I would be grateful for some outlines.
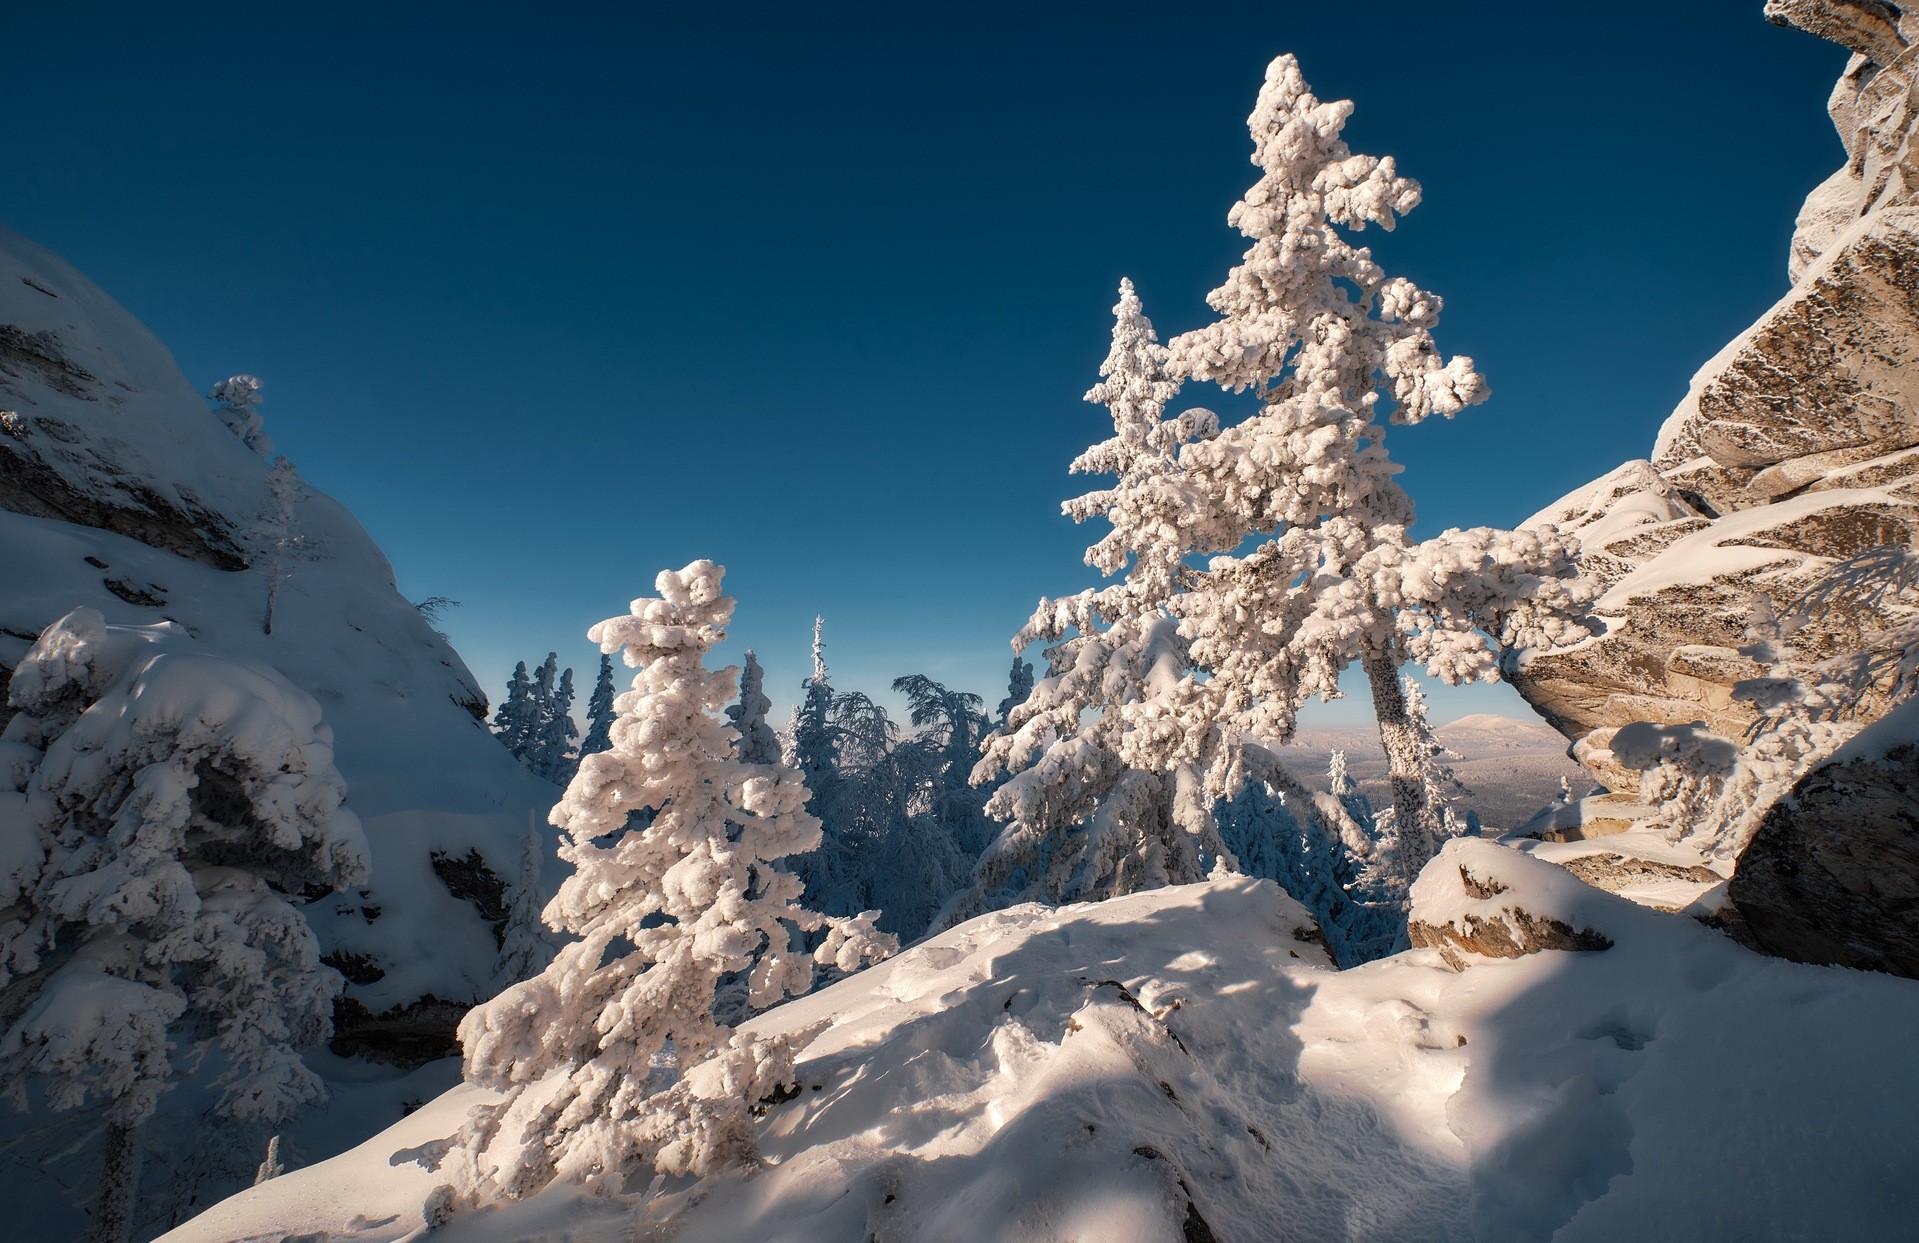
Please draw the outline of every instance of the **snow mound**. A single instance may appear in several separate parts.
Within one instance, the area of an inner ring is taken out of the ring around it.
[[[1562,869],[1483,840],[1451,843],[1421,878],[1415,916],[1434,924],[1509,906],[1595,934],[1592,947],[1497,958],[1417,949],[1346,972],[1329,971],[1299,908],[1271,885],[1234,878],[1051,911],[1029,905],[983,917],[757,1021],[768,1034],[826,1026],[801,1055],[799,1095],[768,1106],[759,1125],[766,1164],[650,1189],[643,1174],[622,1195],[593,1200],[566,1189],[456,1218],[432,1236],[456,1243],[567,1236],[578,1242],[672,1237],[694,1243],[1099,1239],[1103,1241],[1307,1238],[1527,1239],[1893,1237],[1908,1229],[1918,1084],[1899,1072],[1919,1009],[1919,987],[1906,980],[1762,958],[1688,918],[1647,909],[1580,884]],[[409,1236],[441,1177],[415,1164],[489,1095],[460,1087],[354,1151],[243,1193],[165,1237],[171,1243],[314,1237],[380,1243]],[[1462,868],[1503,893],[1477,898],[1458,880]]]

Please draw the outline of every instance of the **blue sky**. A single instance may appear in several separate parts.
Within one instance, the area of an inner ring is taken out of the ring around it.
[[[463,600],[443,624],[494,697],[514,661],[558,648],[590,686],[589,623],[623,609],[661,567],[713,556],[741,602],[731,648],[757,647],[782,706],[805,674],[811,617],[824,612],[835,684],[871,690],[916,671],[1000,698],[1010,636],[1038,597],[1086,586],[1085,531],[1058,516],[1071,456],[1102,433],[1102,411],[1079,402],[1104,353],[1117,279],[1132,276],[1163,335],[1204,322],[1204,297],[1244,248],[1224,213],[1253,177],[1244,122],[1269,57],[1294,51],[1320,97],[1357,100],[1348,140],[1423,182],[1427,202],[1374,248],[1384,263],[1446,297],[1441,348],[1475,357],[1494,397],[1457,420],[1394,433],[1423,529],[1515,521],[1649,445],[1694,370],[1784,291],[1786,244],[1800,199],[1842,159],[1823,104],[1845,53],[1762,20],[1758,0],[1576,4],[1294,4],[913,6],[471,5],[39,5],[9,13],[5,68],[11,121],[0,133],[6,223],[70,259],[151,326],[201,386],[240,370],[265,378],[268,429],[309,479],[347,504],[388,551],[406,594]],[[1436,717],[1516,705],[1501,689],[1439,699]]]

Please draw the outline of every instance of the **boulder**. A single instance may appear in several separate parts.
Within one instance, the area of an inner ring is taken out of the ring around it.
[[[1548,950],[1598,951],[1610,948],[1614,942],[1583,920],[1584,896],[1568,892],[1583,889],[1563,870],[1538,863],[1485,839],[1459,838],[1449,843],[1423,871],[1411,890],[1408,932],[1413,948],[1433,948],[1452,970],[1465,970],[1470,956],[1513,959]]]
[[[1857,736],[1834,757],[1801,779],[1787,796],[1776,802],[1739,858],[1728,892],[1755,942],[1770,953],[1799,961],[1846,966],[1919,978],[1919,702],[1908,702]]]

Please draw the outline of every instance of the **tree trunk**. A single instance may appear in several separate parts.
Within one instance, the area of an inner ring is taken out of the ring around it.
[[[90,1237],[91,1243],[128,1243],[141,1162],[141,1151],[138,1143],[139,1125],[116,1122],[108,1125],[103,1161],[100,1192],[94,1215]]]
[[[1418,737],[1410,718],[1396,662],[1385,654],[1369,654],[1361,663],[1370,683],[1381,739],[1386,754],[1393,799],[1395,826],[1402,843],[1418,843],[1431,837],[1430,814],[1424,786]]]

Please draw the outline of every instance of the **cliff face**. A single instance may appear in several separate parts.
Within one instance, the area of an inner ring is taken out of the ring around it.
[[[1919,540],[1919,100],[1919,8],[1865,0],[1772,0],[1767,16],[1844,44],[1854,53],[1828,104],[1848,161],[1805,200],[1789,252],[1790,292],[1704,367],[1660,433],[1650,459],[1628,463],[1536,516],[1582,536],[1584,569],[1605,591],[1596,604],[1604,633],[1572,649],[1524,654],[1513,679],[1521,693],[1573,742],[1573,755],[1614,794],[1580,803],[1576,823],[1548,825],[1534,835],[1558,841],[1607,840],[1587,862],[1645,864],[1647,853],[1668,850],[1669,831],[1638,832],[1663,809],[1638,805],[1639,773],[1614,750],[1615,735],[1636,721],[1671,727],[1697,721],[1725,739],[1750,740],[1739,764],[1759,772],[1770,737],[1749,690],[1774,674],[1805,677],[1830,658],[1859,654],[1886,625],[1887,591],[1812,592],[1836,564],[1865,554],[1906,556]],[[1870,727],[1831,762],[1817,763],[1818,748],[1763,781],[1748,841],[1736,841],[1699,876],[1731,876],[1715,914],[1755,945],[1782,956],[1919,976],[1919,824],[1910,703],[1891,714],[1891,672],[1830,699],[1825,737]],[[1767,650],[1770,667],[1749,657],[1755,620],[1789,618],[1789,638]]]
[[[1919,531],[1919,255],[1919,154],[1911,149],[1919,115],[1913,96],[1919,63],[1919,11],[1904,16],[1890,5],[1775,1],[1767,16],[1846,43],[1856,50],[1829,107],[1848,152],[1848,163],[1809,196],[1791,246],[1787,295],[1700,370],[1686,399],[1663,426],[1649,460],[1628,463],[1535,516],[1582,535],[1585,571],[1605,590],[1595,609],[1606,624],[1604,635],[1573,650],[1531,654],[1513,681],[1524,696],[1573,741],[1575,758],[1613,790],[1633,790],[1638,780],[1609,750],[1613,733],[1635,720],[1674,724],[1700,720],[1727,737],[1744,737],[1758,714],[1731,694],[1736,683],[1767,671],[1742,654],[1758,596],[1788,615],[1820,568],[1876,547],[1908,545]],[[1855,649],[1872,618],[1841,607],[1814,613],[1791,638],[1798,659],[1809,663]],[[1883,688],[1873,688],[1847,710],[1862,722],[1887,710]]]
[[[542,814],[554,791],[524,774],[476,720],[486,701],[462,661],[396,589],[390,565],[362,527],[335,501],[305,486],[292,508],[291,532],[305,549],[287,563],[271,636],[262,632],[269,573],[257,534],[269,507],[267,441],[247,420],[212,411],[157,339],[91,282],[53,255],[0,228],[0,678],[4,678],[42,628],[82,604],[126,625],[175,620],[203,643],[274,666],[319,702],[336,736],[337,761],[371,842],[373,869],[366,889],[309,908],[322,942],[351,980],[342,1020],[349,1047],[396,1056],[446,1052],[459,1009],[493,990],[496,941],[484,894],[446,875],[517,874],[531,810]],[[394,1048],[381,1047],[385,1030],[396,1029]],[[484,863],[449,870],[448,860]]]

